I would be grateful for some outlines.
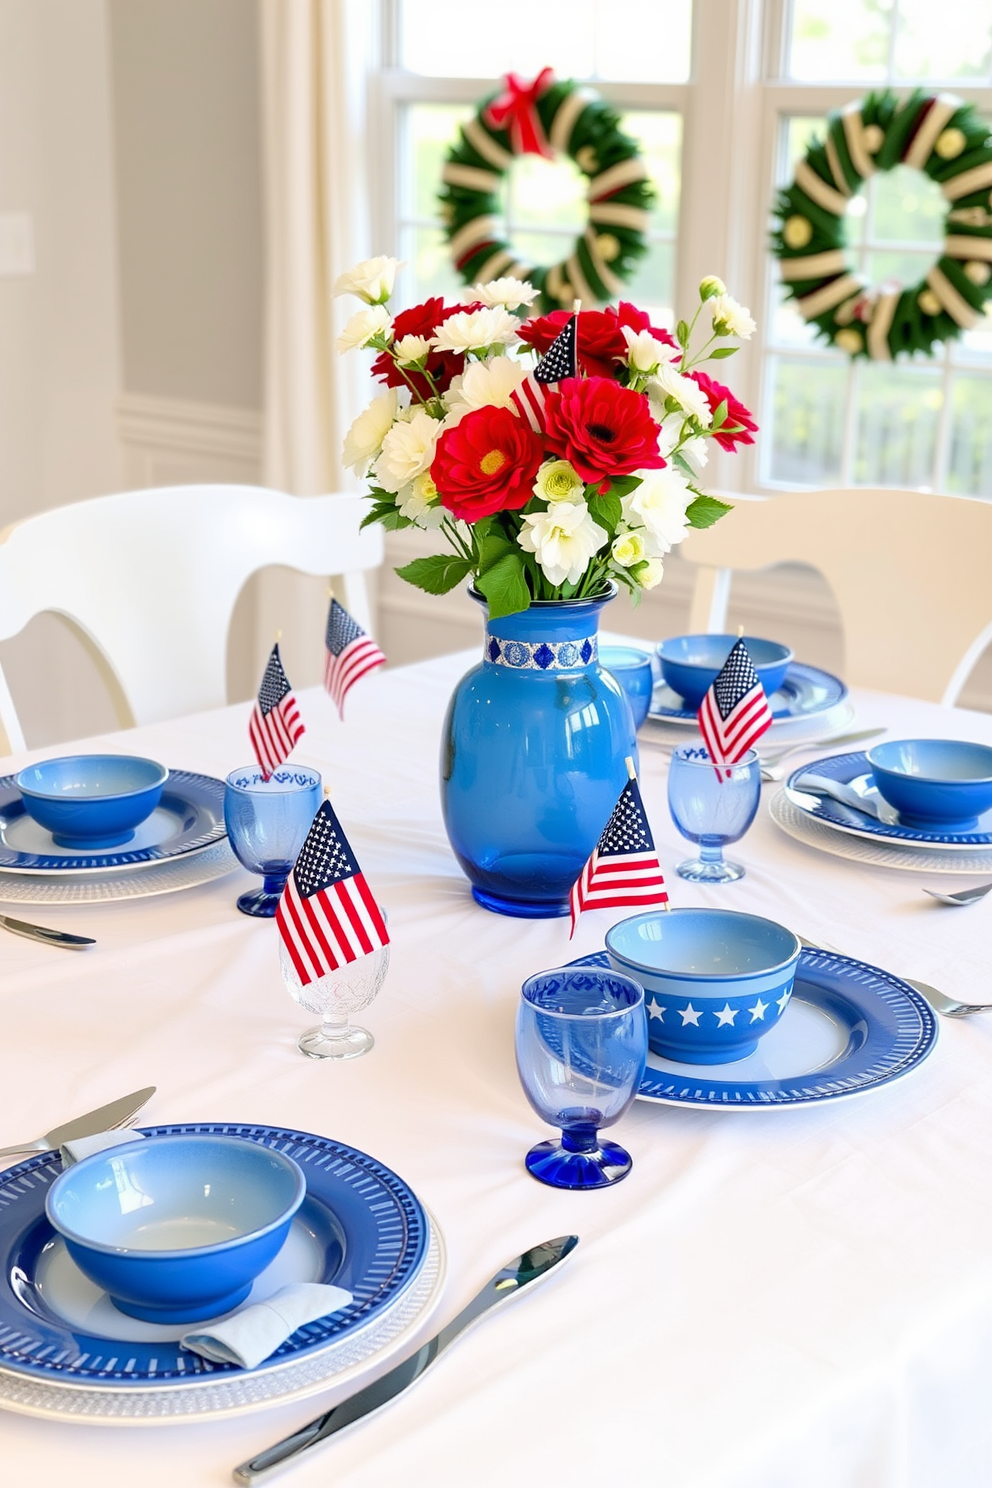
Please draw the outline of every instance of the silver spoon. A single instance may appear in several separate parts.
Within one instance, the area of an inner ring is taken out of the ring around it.
[[[922,891],[940,902],[953,906],[961,906],[976,902],[992,891],[992,882],[955,892],[944,892],[926,888]]]

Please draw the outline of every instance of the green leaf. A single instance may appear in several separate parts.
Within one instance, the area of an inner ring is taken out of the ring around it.
[[[684,320],[680,320],[677,325],[676,334],[680,346],[684,349],[688,346],[690,334],[688,323]]]
[[[713,412],[711,428],[715,429],[720,428],[726,421],[728,413],[728,403],[725,398],[717,406]]]
[[[360,525],[361,529],[374,523],[379,523],[389,531],[400,530],[414,525],[412,519],[403,516],[392,500],[376,501],[373,508],[364,518]]]
[[[500,528],[483,535],[481,541],[477,541],[477,551],[479,555],[479,575],[487,572],[509,554],[517,554],[519,550]]]
[[[729,504],[709,495],[700,495],[689,504],[686,513],[691,528],[704,529],[713,525],[733,507]]]
[[[472,572],[473,565],[470,560],[457,555],[440,554],[415,559],[395,571],[401,578],[431,594],[438,595],[449,592]]]
[[[635,475],[625,475],[611,478],[610,485],[610,493],[620,497],[628,496],[643,483],[643,478]]]
[[[612,535],[622,519],[623,511],[620,496],[611,492],[606,495],[593,498],[589,504],[589,509],[595,521]]]
[[[718,348],[711,352],[708,359],[724,359],[735,354],[740,348],[736,346],[724,347]]]
[[[525,567],[521,553],[507,552],[500,560],[477,578],[477,587],[487,598],[490,619],[497,619],[528,609],[531,597],[525,576]]]

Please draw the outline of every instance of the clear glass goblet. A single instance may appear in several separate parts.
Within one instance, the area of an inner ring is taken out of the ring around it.
[[[678,863],[676,872],[691,882],[718,883],[734,881],[745,875],[744,866],[723,859],[723,847],[740,839],[750,827],[758,808],[761,788],[760,761],[755,750],[749,750],[737,763],[716,766],[703,746],[684,746],[673,751],[668,776],[668,800],[673,821],[681,834],[699,847],[698,856]]]
[[[600,1188],[622,1180],[632,1168],[632,1158],[620,1145],[600,1138],[600,1130],[617,1122],[635,1098],[646,1064],[647,1034],[643,988],[630,978],[607,970],[571,967],[540,973],[524,981],[516,1026],[516,1054],[518,1071],[525,1094],[539,1117],[561,1129],[561,1141],[543,1141],[531,1149],[525,1160],[530,1174],[550,1186],[574,1189]]]
[[[231,846],[244,868],[263,877],[263,887],[243,893],[236,902],[240,911],[251,916],[274,917],[287,879],[321,803],[321,777],[318,771],[288,764],[276,770],[267,781],[258,766],[247,766],[231,772],[226,781],[224,805],[225,821]]]
[[[374,1038],[368,1030],[350,1023],[350,1016],[368,1006],[380,991],[389,966],[389,944],[383,946],[304,985],[284,945],[280,941],[280,956],[283,979],[290,994],[301,1007],[322,1017],[321,1023],[305,1031],[298,1040],[298,1048],[311,1058],[349,1059],[361,1056],[373,1048]]]

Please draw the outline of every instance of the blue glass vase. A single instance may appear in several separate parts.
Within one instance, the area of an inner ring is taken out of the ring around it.
[[[527,611],[487,622],[482,661],[460,680],[449,706],[442,737],[441,794],[447,835],[478,903],[491,910],[520,917],[543,918],[567,914],[570,889],[597,842],[627,779],[626,757],[638,760],[631,711],[619,683],[599,664],[597,631],[600,611],[616,589],[595,598],[533,602]],[[485,606],[482,596],[472,590],[472,597]]]

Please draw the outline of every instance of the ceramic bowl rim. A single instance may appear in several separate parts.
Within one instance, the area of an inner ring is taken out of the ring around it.
[[[665,645],[676,641],[726,639],[735,641],[739,638],[729,633],[704,633],[697,632],[667,637],[656,643],[655,650],[660,659],[675,665],[698,670],[712,670],[712,663],[682,659],[671,656],[666,657],[663,649]],[[744,636],[744,641],[759,641],[765,645],[777,647],[784,654],[773,660],[754,663],[756,670],[766,667],[775,667],[783,664],[790,665],[795,659],[794,650],[783,643],[759,636]]]
[[[992,785],[992,771],[988,775],[951,778],[912,773],[890,765],[876,763],[872,756],[880,749],[897,745],[939,744],[956,746],[960,745],[981,750],[987,753],[992,765],[992,746],[965,740],[912,738],[910,739],[887,740],[865,752],[867,761],[873,772],[876,768],[882,773],[891,775],[899,780],[943,787],[954,786],[969,787],[983,785]]]
[[[554,1018],[573,1019],[587,1015],[571,1012],[564,1012],[557,1009],[540,1007],[527,996],[526,989],[536,978],[553,975],[558,972],[568,972],[597,975],[604,977],[609,976],[631,984],[639,995],[634,1001],[623,1008],[618,1008],[611,1011],[599,1011],[587,1014],[603,1020],[617,1018],[627,1015],[638,1006],[646,1002],[646,994],[643,985],[634,978],[612,968],[598,967],[579,967],[564,965],[533,973],[525,979],[521,986],[521,1001],[541,1015]]]
[[[80,1171],[94,1167],[120,1149],[109,1148],[82,1159],[63,1171],[53,1183],[46,1197],[45,1212],[49,1222],[63,1238],[89,1250],[121,1258],[151,1261],[201,1259],[229,1252],[263,1237],[291,1219],[306,1197],[306,1178],[300,1166],[285,1154],[262,1144],[241,1138],[225,1136],[221,1139],[225,1147],[235,1146],[263,1152],[274,1159],[295,1177],[295,1191],[292,1199],[273,1220],[242,1234],[203,1246],[162,1250],[138,1249],[125,1245],[115,1245],[90,1238],[57,1220],[53,1213],[53,1200],[63,1182]],[[143,1140],[157,1147],[191,1143],[196,1135],[173,1133],[148,1137]]]
[[[170,773],[170,769],[159,762],[143,756],[119,755],[105,752],[91,755],[71,755],[36,761],[24,767],[14,776],[14,783],[21,796],[62,805],[100,805],[133,799],[151,790],[164,788]],[[64,764],[80,760],[105,760],[134,762],[154,766],[160,773],[160,778],[130,789],[109,794],[93,795],[73,795],[25,785],[22,777],[28,772],[43,766]]]
[[[224,783],[226,788],[243,795],[251,795],[258,790],[259,785],[265,786],[282,770],[291,770],[301,773],[308,773],[316,778],[308,785],[299,787],[300,792],[322,787],[322,774],[316,768],[296,763],[285,762],[273,771],[269,777],[264,777],[261,766],[257,764],[237,767],[226,776]],[[233,777],[248,773],[255,773],[264,778],[256,785],[250,786],[241,786]],[[283,793],[288,795],[293,793],[288,791]]]
[[[652,654],[637,647],[610,643],[599,647],[598,658],[602,666],[611,671],[626,671],[641,670],[646,662],[649,667],[652,660]],[[607,659],[607,654],[611,651],[623,651],[636,654],[637,660],[619,662]]]
[[[683,906],[667,911],[650,911],[619,922],[606,933],[605,940],[607,952],[625,965],[659,977],[676,978],[700,982],[699,997],[709,995],[703,990],[705,982],[722,983],[748,981],[766,977],[778,971],[783,971],[796,961],[802,949],[802,943],[794,932],[779,922],[744,911],[730,910],[708,906]],[[611,936],[622,926],[634,921],[653,920],[671,915],[707,915],[711,914],[732,915],[767,925],[771,925],[791,936],[795,944],[795,952],[771,965],[753,971],[726,973],[710,973],[682,972],[660,968],[637,962],[616,949],[610,944]]]

